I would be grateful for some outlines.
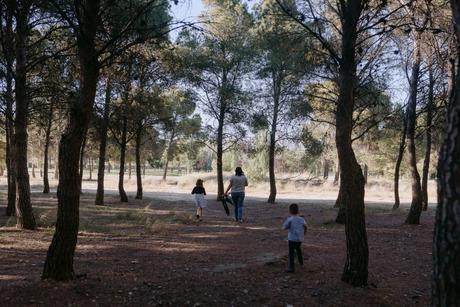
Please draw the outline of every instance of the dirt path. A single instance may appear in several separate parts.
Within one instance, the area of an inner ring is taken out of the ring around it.
[[[53,230],[45,227],[35,232],[20,232],[11,227],[1,227],[0,232],[0,286],[3,306],[181,306],[424,306],[429,305],[433,212],[424,213],[421,226],[403,226],[405,209],[395,213],[373,206],[368,210],[367,221],[370,255],[369,272],[369,286],[363,289],[351,287],[339,281],[345,256],[344,227],[330,223],[335,215],[331,202],[300,202],[300,211],[309,221],[309,230],[303,247],[307,259],[305,267],[299,269],[293,274],[285,274],[287,249],[286,233],[279,228],[287,213],[288,201],[273,206],[256,199],[249,199],[245,206],[245,224],[235,224],[232,218],[225,216],[220,204],[210,200],[203,223],[193,220],[193,203],[184,200],[184,195],[156,194],[154,199],[121,204],[113,197],[109,197],[108,206],[103,208],[92,206],[93,194],[83,196],[81,232],[75,258],[76,280],[70,283],[60,284],[40,280],[40,273]],[[51,221],[56,199],[34,194],[34,202],[39,218],[44,226]],[[1,218],[1,226],[12,222]]]

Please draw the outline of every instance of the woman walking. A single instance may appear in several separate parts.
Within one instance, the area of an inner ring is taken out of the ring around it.
[[[235,210],[235,221],[242,223],[243,221],[243,210],[245,194],[245,187],[248,186],[248,181],[241,167],[237,167],[235,170],[235,175],[231,176],[229,184],[226,190],[225,195],[226,197],[230,189],[231,191],[231,196],[234,204]]]

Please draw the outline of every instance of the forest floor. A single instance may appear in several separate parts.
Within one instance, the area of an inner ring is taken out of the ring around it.
[[[231,215],[226,216],[220,203],[209,197],[204,219],[200,222],[195,219],[193,202],[190,195],[168,192],[148,192],[145,200],[130,199],[130,203],[120,203],[114,195],[107,196],[105,206],[94,206],[94,194],[90,186],[82,197],[79,239],[75,256],[75,280],[66,284],[40,280],[46,252],[53,235],[57,201],[55,193],[47,196],[34,192],[32,198],[36,218],[40,227],[38,231],[20,231],[15,228],[13,218],[0,217],[0,288],[2,306],[286,306],[428,306],[430,302],[431,251],[434,210],[422,213],[421,225],[411,226],[403,224],[408,208],[406,203],[398,211],[392,211],[390,202],[367,202],[366,219],[369,247],[369,285],[364,288],[354,288],[340,281],[345,257],[345,241],[344,226],[333,223],[336,213],[332,200],[318,199],[299,200],[300,211],[310,225],[303,247],[306,260],[304,267],[297,267],[294,274],[285,273],[287,258],[287,235],[280,226],[288,214],[289,200],[282,200],[275,205],[267,205],[263,198],[247,197],[243,224],[235,223]]]

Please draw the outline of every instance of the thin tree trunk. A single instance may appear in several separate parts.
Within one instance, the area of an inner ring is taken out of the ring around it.
[[[123,116],[122,123],[122,132],[120,148],[120,159],[119,180],[118,186],[120,198],[121,203],[122,202],[128,202],[128,198],[126,193],[124,189],[124,184],[125,162],[125,158],[127,142],[127,120],[126,116]]]
[[[112,88],[112,80],[108,75],[106,81],[105,99],[103,120],[102,122],[100,134],[101,139],[99,149],[98,175],[97,184],[97,190],[95,202],[96,205],[104,205],[104,182],[105,160],[107,144],[107,135],[109,120],[110,111],[110,107]],[[109,163],[109,173],[110,171],[110,161]]]
[[[75,2],[80,13],[81,26],[83,35],[77,35],[77,47],[80,66],[79,91],[78,100],[74,101],[70,114],[66,129],[60,141],[59,152],[59,164],[58,207],[56,227],[55,233],[48,251],[42,278],[46,279],[50,278],[63,281],[72,279],[74,276],[73,261],[77,238],[79,223],[80,182],[79,173],[79,154],[92,112],[95,97],[99,71],[99,65],[94,41],[97,27],[98,13],[100,4],[99,0]]]
[[[136,167],[137,191],[136,195],[136,199],[142,199],[143,197],[142,177],[141,168],[141,152],[142,130],[142,122],[138,123],[138,128],[136,132],[136,142],[135,149]]]
[[[89,163],[89,180],[92,181],[93,164],[93,160],[91,156],[89,158],[90,162]]]
[[[415,140],[416,118],[417,94],[421,59],[420,40],[420,34],[418,34],[414,41],[414,58],[412,66],[410,89],[410,95],[406,113],[407,113],[407,147],[408,163],[411,176],[412,188],[412,200],[410,210],[405,222],[408,224],[419,224],[422,210],[422,193],[419,173],[417,169],[416,148]]]
[[[132,163],[131,159],[129,159],[128,163],[128,167],[129,171],[128,169],[128,174],[129,180],[131,180],[132,170]]]
[[[50,185],[48,177],[48,174],[49,150],[51,138],[51,129],[53,125],[53,103],[51,103],[49,113],[48,124],[46,128],[45,137],[45,147],[43,151],[43,193],[47,194],[48,193],[50,192]]]
[[[16,204],[17,228],[26,229],[36,229],[36,224],[35,219],[33,214],[30,196],[30,185],[28,169],[27,152],[28,135],[27,132],[29,99],[27,85],[27,58],[26,50],[27,46],[28,26],[28,17],[30,8],[28,3],[23,3],[17,8],[16,19],[16,63],[15,86],[16,110],[16,115],[14,125],[14,146],[16,173]]]
[[[111,173],[111,170],[112,166],[110,162],[110,159],[108,159],[107,163],[108,161],[108,173]]]
[[[368,165],[365,163],[363,167],[363,170],[364,182],[366,186],[368,182]]]
[[[57,180],[59,179],[59,145],[57,146],[56,147],[55,161],[54,170],[54,179]]]
[[[221,112],[218,125],[217,138],[217,150],[216,155],[217,163],[217,184],[218,188],[217,195],[217,200],[219,201],[223,199],[224,190],[223,175],[223,160],[222,162],[223,154],[223,134],[224,116],[225,116],[223,112],[221,110]]]
[[[173,129],[168,143],[168,147],[166,155],[166,159],[164,168],[162,180],[165,181],[166,179],[169,165],[169,161],[170,161],[172,157],[172,153],[173,147],[172,146],[174,141],[175,135],[175,130]]]
[[[329,173],[329,162],[326,158],[323,163],[323,179],[326,181],[328,179]]]
[[[362,1],[347,1],[347,5],[343,5],[342,35],[341,62],[339,73],[339,93],[336,116],[336,143],[341,169],[341,185],[343,185],[343,192],[341,196],[341,200],[346,211],[346,221],[345,226],[347,254],[342,276],[342,280],[354,286],[366,286],[368,279],[368,248],[364,208],[364,179],[361,168],[356,159],[351,142],[353,115],[355,99],[356,67],[355,50],[357,36],[356,28],[362,9]]]
[[[35,169],[35,164],[36,163],[32,162],[32,178],[36,178]]]
[[[422,181],[421,185],[422,193],[422,210],[425,211],[428,209],[428,184],[431,153],[432,137],[432,118],[433,114],[434,88],[435,83],[433,73],[433,69],[432,64],[430,58],[429,69],[429,83],[428,94],[426,120],[426,130],[425,134],[426,138],[425,145],[425,153],[423,166],[422,173]]]
[[[460,79],[458,73],[457,75],[452,97],[450,102],[446,129],[438,163],[438,203],[435,221],[433,252],[432,306],[460,306],[460,238],[459,234],[460,224],[460,212],[459,208],[460,190],[460,159],[457,158],[460,156]],[[460,41],[460,2],[451,0],[457,40]],[[460,46],[457,46],[458,50],[460,52]],[[460,53],[456,55],[460,58]]]
[[[333,185],[337,185],[339,183],[340,175],[340,165],[338,161],[337,163],[336,170],[334,178]]]
[[[275,73],[273,71],[272,75],[273,89],[273,99],[274,103],[273,108],[273,115],[272,119],[270,135],[269,152],[269,171],[270,193],[267,202],[273,204],[276,200],[277,191],[275,173],[275,158],[276,142],[276,138],[279,110],[279,104],[280,94],[279,81]]]
[[[399,208],[400,204],[399,189],[400,169],[406,145],[407,123],[406,114],[404,114],[403,121],[403,127],[400,139],[400,143],[399,148],[397,160],[395,165],[394,184],[394,194],[395,202],[392,209],[395,210]]]
[[[79,171],[80,179],[80,193],[82,193],[82,187],[84,168],[84,160],[85,150],[87,139],[87,131],[85,131],[84,134],[84,136],[82,144],[80,151]]]

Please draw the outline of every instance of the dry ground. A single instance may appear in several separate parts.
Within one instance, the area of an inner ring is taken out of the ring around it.
[[[304,267],[291,274],[285,273],[287,249],[286,233],[279,228],[287,214],[289,201],[282,201],[275,205],[267,205],[262,199],[247,198],[245,210],[245,224],[235,224],[232,218],[225,215],[221,205],[210,198],[204,221],[198,222],[193,218],[194,206],[189,194],[149,192],[148,199],[121,204],[114,196],[109,196],[105,207],[93,206],[93,193],[83,194],[81,209],[81,230],[75,257],[76,280],[67,284],[39,280],[47,249],[52,237],[55,217],[56,197],[52,193],[48,198],[38,193],[33,193],[33,203],[40,226],[39,231],[19,231],[14,228],[14,220],[0,217],[0,286],[2,306],[288,306],[428,306],[430,300],[431,248],[434,211],[423,212],[422,225],[410,226],[403,224],[408,207],[392,212],[390,203],[369,203],[366,216],[369,244],[369,286],[365,288],[353,288],[340,281],[345,255],[345,243],[344,227],[333,223],[336,212],[332,207],[334,201],[309,199],[299,202],[301,214],[306,217],[309,227],[303,248],[307,259]]]

